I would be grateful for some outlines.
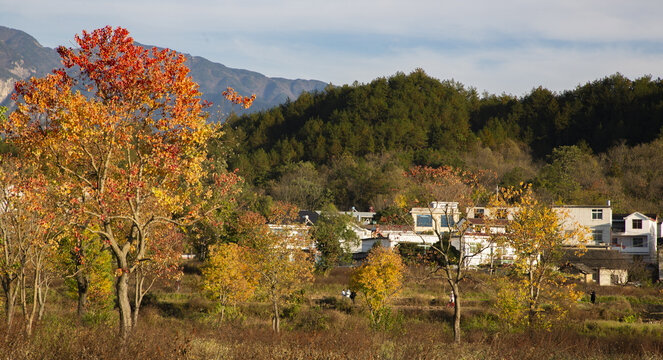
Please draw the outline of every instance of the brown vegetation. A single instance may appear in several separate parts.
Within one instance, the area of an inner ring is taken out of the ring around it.
[[[438,280],[420,284],[408,283],[394,303],[389,325],[381,330],[371,329],[366,310],[359,302],[355,304],[340,295],[340,291],[349,283],[349,268],[336,268],[327,276],[320,276],[306,292],[303,300],[283,309],[282,333],[273,333],[269,323],[270,304],[256,302],[245,304],[237,314],[226,315],[228,321],[221,323],[214,304],[199,293],[201,277],[193,271],[187,272],[181,282],[179,290],[159,283],[154,295],[146,299],[136,333],[119,351],[108,339],[117,336],[116,320],[77,322],[75,299],[65,298],[60,287],[52,292],[47,317],[36,326],[32,338],[24,336],[20,326],[13,327],[9,335],[4,324],[0,329],[0,359],[118,359],[122,358],[171,359],[442,359],[450,358],[479,359],[491,358],[504,359],[663,359],[663,328],[649,317],[663,302],[656,287],[612,287],[600,288],[584,285],[578,288],[587,295],[591,289],[597,290],[598,298],[596,305],[590,304],[588,295],[572,307],[567,322],[554,324],[551,329],[531,332],[508,331],[499,323],[494,304],[497,291],[495,277],[479,272],[470,272],[465,285],[465,313],[462,329],[465,343],[454,346],[452,326],[453,310],[446,307],[445,284]]]

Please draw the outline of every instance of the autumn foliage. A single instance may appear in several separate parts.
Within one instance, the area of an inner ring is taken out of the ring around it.
[[[241,106],[242,108],[247,109],[251,106],[256,97],[255,93],[251,97],[243,96],[239,95],[232,87],[228,87],[222,94],[226,100],[227,100],[232,104],[236,104]]]
[[[0,160],[0,280],[4,297],[4,310],[5,322],[9,328],[12,325],[16,311],[16,306],[20,306],[23,317],[24,330],[30,336],[34,323],[42,318],[50,285],[57,275],[57,262],[56,253],[59,240],[63,233],[64,223],[64,215],[55,202],[49,201],[54,188],[45,177],[37,171],[33,164],[22,162],[9,155],[1,155]]]
[[[397,252],[385,247],[377,247],[372,249],[364,263],[352,272],[350,280],[350,286],[352,290],[358,292],[365,301],[369,311],[371,323],[375,326],[379,325],[386,314],[388,303],[402,288],[405,267],[400,256]]]
[[[575,244],[576,255],[582,255],[586,249],[583,244],[588,232],[586,228],[577,225],[571,230],[565,230],[563,225],[569,221],[569,216],[541,203],[535,198],[529,185],[523,187],[505,189],[500,193],[504,203],[518,208],[511,223],[507,226],[503,242],[515,251],[515,259],[513,265],[517,278],[516,285],[502,288],[500,295],[502,301],[497,303],[502,311],[510,314],[504,318],[509,322],[531,326],[539,325],[549,326],[550,320],[563,318],[570,304],[578,300],[581,296],[568,276],[558,271],[558,267],[565,250],[564,245]],[[542,309],[542,299],[546,299],[547,310]]]
[[[226,309],[229,306],[235,307],[238,303],[242,303],[253,297],[256,289],[258,277],[252,266],[250,248],[245,247],[234,243],[225,243],[214,246],[210,249],[210,253],[209,258],[202,272],[204,278],[203,289],[209,292],[210,297],[218,301],[221,307],[221,321],[223,321]]]
[[[271,304],[272,328],[279,333],[281,312],[284,305],[292,301],[294,296],[312,282],[314,253],[308,229],[296,222],[298,209],[291,204],[277,203],[272,208],[269,220],[260,214],[250,211],[244,211],[239,213],[235,222],[231,226],[236,244],[230,243],[213,246],[204,270],[204,288],[222,305],[222,318],[225,307],[245,301],[251,298],[267,300]]]
[[[120,314],[121,333],[126,337],[135,323],[144,288],[146,272],[161,273],[170,268],[165,257],[175,257],[181,237],[171,236],[174,224],[183,224],[204,215],[205,200],[215,197],[203,192],[202,179],[208,178],[205,169],[207,139],[212,135],[212,128],[207,124],[197,85],[191,78],[183,56],[171,50],[145,49],[135,44],[126,29],[106,27],[75,37],[77,48],[58,47],[64,67],[47,76],[17,83],[14,98],[18,109],[0,124],[0,129],[21,152],[35,158],[52,178],[69,211],[71,223],[96,235],[112,252],[116,264],[117,292]],[[226,192],[237,179],[232,173],[215,176],[215,191]],[[134,282],[138,296],[133,307],[129,306],[128,289],[130,278]]]

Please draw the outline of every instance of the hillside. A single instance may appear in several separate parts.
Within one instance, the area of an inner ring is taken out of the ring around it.
[[[40,76],[60,65],[59,57],[55,50],[41,46],[33,37],[23,32],[0,26],[0,104],[5,105],[9,104],[9,96],[13,90],[15,81],[24,79],[34,76]]]
[[[241,94],[245,95],[256,94],[257,98],[252,107],[249,111],[258,111],[268,109],[285,102],[288,98],[295,99],[304,91],[323,90],[327,84],[316,80],[294,80],[267,77],[259,73],[246,70],[229,68],[221,64],[212,62],[204,58],[186,54],[193,79],[199,84],[206,100],[221,104],[221,92],[229,86],[234,88]],[[36,39],[22,31],[0,26],[0,105],[11,106],[9,96],[13,90],[13,85],[15,81],[28,78],[32,76],[42,76],[53,69],[61,66],[59,56],[54,49],[43,47]],[[242,113],[238,108],[233,110]]]
[[[401,73],[366,84],[329,88],[322,92],[304,94],[297,99],[267,111],[230,120],[225,143],[234,144],[235,152],[228,163],[261,191],[277,199],[292,199],[296,191],[289,183],[306,184],[298,187],[316,193],[318,197],[298,195],[300,207],[314,207],[317,202],[332,201],[341,208],[380,208],[389,204],[389,199],[399,189],[398,174],[413,166],[431,166],[450,165],[470,170],[487,169],[496,172],[499,185],[513,185],[523,181],[532,182],[542,197],[552,202],[587,204],[601,204],[610,199],[618,210],[663,213],[663,170],[651,165],[663,161],[663,141],[660,136],[663,125],[663,81],[647,77],[631,80],[617,73],[560,94],[539,87],[520,98],[508,95],[478,95],[473,89],[452,81],[439,81],[418,70],[408,75]]]

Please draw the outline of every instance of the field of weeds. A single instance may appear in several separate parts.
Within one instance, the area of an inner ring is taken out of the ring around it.
[[[464,284],[462,344],[454,345],[451,327],[452,309],[446,306],[449,289],[439,280],[408,284],[392,303],[391,312],[382,328],[376,329],[369,326],[367,311],[359,299],[354,303],[340,294],[347,285],[350,271],[339,267],[326,276],[319,276],[311,287],[292,304],[282,310],[282,330],[278,335],[271,330],[269,305],[253,301],[226,313],[226,319],[221,323],[217,305],[200,294],[200,274],[189,270],[178,286],[162,285],[147,298],[137,328],[123,346],[118,347],[117,314],[77,321],[74,302],[60,288],[53,292],[45,318],[38,324],[32,337],[24,337],[19,324],[8,331],[6,327],[0,327],[0,358],[7,359],[330,359],[618,359],[663,359],[663,324],[659,321],[663,311],[663,297],[658,287],[606,287],[580,286],[585,295],[595,289],[598,295],[596,304],[590,304],[588,295],[570,309],[565,319],[545,329],[521,330],[508,328],[499,322],[494,304],[497,291],[495,278],[483,273],[473,273]]]

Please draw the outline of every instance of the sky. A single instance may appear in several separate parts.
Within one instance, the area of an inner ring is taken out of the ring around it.
[[[256,71],[271,77],[314,79],[335,84],[367,83],[376,78],[421,68],[430,76],[443,80],[453,79],[482,93],[524,95],[540,85],[558,93],[618,72],[632,79],[647,75],[657,78],[663,77],[663,0],[647,0],[501,0],[413,0],[403,1],[381,0],[255,0],[249,1],[199,0],[1,0],[0,25],[26,31],[46,47],[73,46],[74,34],[108,25],[125,27],[139,43],[170,48],[231,67]]]

